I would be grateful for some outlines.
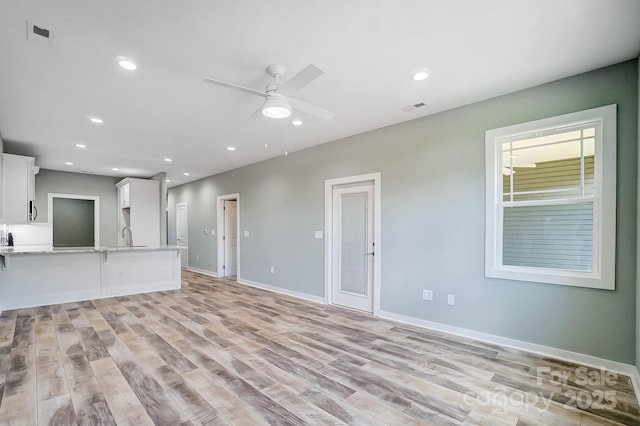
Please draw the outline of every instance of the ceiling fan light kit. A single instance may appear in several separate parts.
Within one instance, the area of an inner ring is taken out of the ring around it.
[[[291,113],[291,107],[289,103],[285,97],[277,93],[273,93],[268,96],[265,101],[263,105],[262,110],[263,115],[269,118],[274,118],[278,119],[290,117]]]

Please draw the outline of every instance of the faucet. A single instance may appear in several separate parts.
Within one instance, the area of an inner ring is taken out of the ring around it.
[[[132,230],[131,229],[129,226],[125,226],[122,230],[122,234],[121,235],[124,240],[125,236],[125,231],[128,230],[129,232],[129,247],[132,248],[133,246]],[[126,243],[126,240],[125,241]]]

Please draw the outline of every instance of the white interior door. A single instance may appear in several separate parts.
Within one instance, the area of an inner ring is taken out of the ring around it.
[[[237,204],[236,200],[224,200],[224,249],[224,276],[233,276],[237,275]]]
[[[186,268],[188,264],[188,210],[187,203],[181,203],[176,205],[176,245],[185,248],[180,250],[181,267]]]
[[[337,186],[333,188],[332,261],[332,303],[368,312],[373,312],[373,282],[375,247],[374,236],[374,186],[372,182],[353,185]]]

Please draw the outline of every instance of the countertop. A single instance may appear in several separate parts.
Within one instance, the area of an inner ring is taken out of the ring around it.
[[[135,246],[131,247],[127,246],[105,247],[55,247],[43,245],[34,245],[30,246],[0,247],[0,256],[28,254],[59,254],[99,252],[116,252],[139,251],[148,251],[167,250],[186,249],[187,247],[174,245],[152,246]]]

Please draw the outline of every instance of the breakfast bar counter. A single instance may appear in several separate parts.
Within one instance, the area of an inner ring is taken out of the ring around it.
[[[0,312],[5,310],[62,303],[156,291],[176,289],[181,287],[180,246],[142,247],[96,247],[56,248],[48,246],[24,246],[22,247],[3,247],[0,251]]]

